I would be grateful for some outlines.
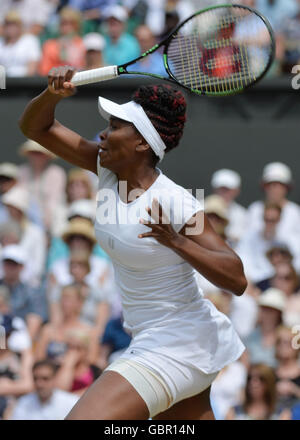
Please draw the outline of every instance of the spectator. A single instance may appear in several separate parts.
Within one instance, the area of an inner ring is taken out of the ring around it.
[[[20,166],[19,171],[19,181],[23,188],[27,190],[29,195],[29,206],[28,215],[31,220],[47,230],[52,228],[55,219],[56,209],[63,201],[63,194],[66,183],[66,174],[62,167],[50,162],[56,157],[46,149],[36,142],[28,139],[21,147],[19,151],[22,156],[25,157],[27,163]]]
[[[23,33],[23,24],[20,15],[14,11],[10,11],[5,17],[2,36],[0,39],[0,64],[5,68],[7,77],[16,77],[31,76],[36,75],[41,54],[39,42],[36,36]]]
[[[110,6],[116,3],[116,0],[68,0],[68,6],[74,9],[80,10],[84,21],[84,29],[85,33],[90,31],[96,31],[98,26],[102,19],[104,11]],[[86,32],[86,28],[88,31]]]
[[[67,218],[64,224],[62,220],[60,228],[56,228],[58,233],[61,229],[60,235],[67,229],[69,225],[69,221],[73,219],[83,219],[89,221],[93,225],[96,213],[96,204],[94,200],[86,199],[80,199],[82,200],[77,200],[70,204],[67,213]],[[55,262],[55,261],[61,258],[66,258],[69,256],[70,250],[68,246],[62,239],[60,236],[54,236],[52,239],[50,249],[48,255],[48,261],[47,265],[50,269]],[[107,255],[97,243],[96,243],[92,251],[93,255],[97,255],[98,257],[108,259]]]
[[[74,219],[68,223],[70,224],[62,236],[69,249],[70,253],[64,257],[56,260],[49,270],[53,281],[62,286],[73,282],[74,280],[70,272],[70,254],[78,250],[88,253],[90,257],[90,262],[91,270],[85,280],[90,287],[97,287],[103,283],[101,281],[103,274],[107,273],[109,266],[107,260],[94,254],[93,251],[96,241],[94,233],[93,227],[90,221],[83,219]]]
[[[271,280],[270,284],[276,288],[281,289],[285,293],[286,297],[286,305],[285,310],[283,316],[283,320],[285,324],[291,327],[300,323],[300,310],[299,277],[291,263],[282,263],[276,267],[276,272],[274,276]]]
[[[226,240],[226,235],[225,231],[228,224],[227,208],[225,202],[219,195],[214,194],[209,196],[205,200],[205,212],[210,223],[215,232],[219,235]],[[210,282],[198,272],[196,274],[197,281],[199,286],[203,291],[205,295],[209,292],[216,290],[216,286]]]
[[[163,63],[163,59],[161,53],[155,52],[150,56],[143,58],[131,66],[130,67],[131,71],[142,72],[146,72],[159,75],[166,76],[166,71]],[[140,47],[141,53],[145,52],[156,44],[156,39],[149,27],[145,25],[141,25],[135,30],[135,35]]]
[[[33,379],[35,391],[20,398],[12,412],[11,420],[62,420],[68,413],[78,400],[78,396],[55,388],[55,379],[57,370],[57,366],[49,360],[42,360],[34,364],[32,370]]]
[[[43,230],[37,225],[29,221],[27,217],[28,203],[29,196],[27,191],[19,186],[15,186],[3,196],[2,200],[9,212],[10,218],[20,225],[22,232],[22,237],[19,243],[29,257],[24,266],[24,270],[21,275],[21,280],[34,286],[39,285],[44,271],[46,259],[46,249],[47,245],[46,240],[46,236]]]
[[[50,39],[45,42],[43,46],[43,52],[39,70],[41,75],[48,75],[48,72],[54,67],[62,66],[68,64],[80,70],[85,66],[85,49],[83,41],[80,35],[81,15],[78,11],[65,6],[60,12],[60,16],[59,37],[55,39]]]
[[[134,36],[126,33],[125,28],[128,15],[125,9],[119,5],[115,5],[107,9],[105,16],[106,33],[105,37],[106,41],[106,45],[103,52],[104,63],[108,65],[120,65],[139,56],[140,52],[139,44]]]
[[[217,195],[212,195],[205,198],[205,212],[212,226],[216,233],[226,240],[227,238],[226,233],[226,229],[228,225],[229,221],[228,214],[228,210],[226,204],[224,200],[221,196]]]
[[[39,35],[47,24],[49,19],[50,15],[54,10],[56,0],[1,0],[0,7],[0,25],[3,18],[10,10],[14,10],[18,12],[24,24],[25,31],[32,33],[36,35]]]
[[[105,46],[105,40],[103,36],[98,33],[91,32],[84,36],[83,40],[86,50],[86,54],[84,70],[88,70],[102,67],[104,66],[102,53]]]
[[[256,7],[261,13],[267,17],[276,32],[280,29],[282,22],[285,18],[293,16],[297,11],[297,0],[256,0]]]
[[[271,202],[279,205],[282,210],[280,222],[278,223],[277,236],[278,240],[285,242],[287,238],[294,240],[299,237],[300,229],[300,209],[297,204],[288,200],[287,195],[292,186],[292,177],[291,170],[285,164],[278,162],[273,162],[264,167],[262,178],[262,187],[265,194],[265,201]],[[249,206],[248,213],[248,224],[257,229],[261,228],[263,223],[264,202],[260,201],[256,201]]]
[[[76,284],[65,286],[62,290],[59,300],[58,316],[50,322],[43,326],[36,348],[36,357],[39,361],[45,358],[50,358],[58,361],[65,352],[66,348],[67,334],[70,329],[77,329],[84,330],[90,333],[92,332],[92,327],[80,320],[80,316],[84,299],[83,292],[81,286]]]
[[[12,310],[10,302],[10,292],[7,286],[0,285],[0,316],[7,315],[11,316],[12,320],[12,331],[7,338],[6,342],[7,348],[16,353],[19,354],[26,350],[31,349],[32,345],[31,339],[25,322],[22,318],[12,315]]]
[[[2,253],[2,258],[4,273],[4,278],[0,281],[0,285],[4,285],[9,289],[10,295],[10,306],[13,314],[23,319],[27,324],[31,339],[34,341],[39,331],[41,324],[46,318],[46,306],[44,296],[40,289],[32,287],[20,281],[20,276],[26,259],[26,255],[23,250],[19,245],[10,245],[5,248]]]
[[[250,363],[263,363],[273,368],[276,366],[275,352],[276,330],[278,326],[282,323],[282,315],[285,309],[286,302],[284,293],[278,289],[270,288],[258,297],[259,313],[257,325],[255,329],[244,342],[250,358]]]
[[[18,175],[18,168],[15,164],[6,162],[8,163],[1,163],[0,166],[0,225],[8,221],[9,215],[6,207],[2,202],[2,196],[8,191],[17,183]]]
[[[276,336],[276,349],[275,353],[278,364],[276,370],[278,401],[278,408],[281,410],[290,409],[300,401],[300,376],[299,353],[299,348],[297,349],[293,345],[293,341],[294,335],[289,327],[281,326],[277,329]]]
[[[244,399],[243,403],[230,409],[227,414],[227,420],[279,420],[279,415],[276,411],[276,381],[274,372],[272,368],[266,365],[260,363],[258,364],[253,364],[249,369],[246,386]]]
[[[92,183],[87,172],[84,170],[78,168],[74,168],[69,171],[67,176],[66,185],[64,191],[64,202],[59,206],[57,206],[54,224],[53,227],[53,232],[55,236],[60,236],[68,224],[68,211],[72,203],[76,201],[83,200],[90,200],[91,205],[93,202],[94,206],[93,221],[96,209],[96,204],[94,190]]]
[[[211,185],[215,194],[216,194],[223,198],[227,206],[227,214],[229,222],[226,228],[226,235],[234,246],[234,248],[246,231],[247,223],[247,213],[246,209],[235,201],[240,193],[241,185],[241,177],[237,172],[227,169],[220,169],[212,174]]]
[[[78,287],[80,287],[83,298],[83,303],[80,316],[82,321],[93,327],[98,339],[102,335],[105,326],[110,314],[110,304],[114,298],[115,292],[113,289],[114,285],[111,281],[111,277],[109,276],[109,272],[103,273],[102,282],[97,288],[93,288],[89,287],[85,280],[90,271],[90,267],[89,254],[81,251],[72,252],[70,259],[70,273],[73,277],[74,281]],[[61,309],[59,303],[62,289],[60,286],[56,286],[56,288],[52,289],[49,294],[51,322],[54,322],[60,315]]]
[[[31,367],[33,359],[31,349],[27,349],[17,354],[10,349],[8,341],[14,332],[14,317],[10,315],[0,315],[0,325],[4,328],[5,340],[5,346],[0,348],[0,418],[6,418],[10,408],[14,404],[15,400],[19,395],[30,392],[32,389]]]
[[[273,276],[274,272],[274,267],[267,257],[267,252],[278,240],[277,231],[281,216],[281,207],[274,203],[266,202],[264,208],[264,224],[262,230],[256,229],[251,229],[246,232],[236,249],[236,251],[242,260],[247,278],[254,283],[258,283],[267,278]],[[289,245],[288,236],[283,244]]]
[[[77,394],[81,394],[101,375],[101,370],[93,364],[88,361],[88,355],[90,339],[90,335],[87,331],[76,329],[78,330],[73,329],[68,332],[67,339],[67,350],[63,357],[60,368],[57,374],[56,381],[56,386],[61,389],[73,392]]]

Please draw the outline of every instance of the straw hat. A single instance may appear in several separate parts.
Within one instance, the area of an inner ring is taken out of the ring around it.
[[[62,238],[66,243],[70,238],[71,236],[75,235],[79,235],[83,236],[89,240],[94,244],[96,243],[96,239],[94,234],[94,230],[92,225],[90,221],[85,219],[81,219],[75,218],[69,222],[69,224],[62,236]]]
[[[18,11],[16,10],[12,10],[8,11],[4,18],[4,20],[5,22],[9,22],[22,23],[22,19]]]
[[[222,197],[221,197],[217,195],[211,195],[205,198],[205,213],[208,214],[215,214],[219,217],[226,221],[228,224],[228,216],[226,204]]]
[[[52,159],[54,159],[56,156],[41,145],[38,143],[32,140],[27,140],[26,142],[22,144],[19,150],[19,152],[22,156],[26,156],[28,152],[37,152],[42,153],[48,156]]]

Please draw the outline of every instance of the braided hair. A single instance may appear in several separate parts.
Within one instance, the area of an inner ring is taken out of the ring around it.
[[[142,86],[133,94],[132,99],[135,102],[141,105],[165,144],[166,148],[165,152],[170,151],[178,145],[183,133],[184,126],[186,119],[186,102],[184,96],[180,91],[165,85],[153,85],[149,86]],[[152,150],[151,150],[154,165],[158,162],[158,158]]]

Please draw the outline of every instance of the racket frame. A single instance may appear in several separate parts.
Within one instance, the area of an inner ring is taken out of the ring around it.
[[[179,24],[176,28],[172,30],[166,38],[149,49],[138,57],[117,67],[118,75],[129,74],[147,76],[168,81],[173,84],[175,83],[188,90],[200,95],[215,96],[227,96],[239,93],[251,87],[263,78],[267,73],[275,58],[276,45],[275,40],[275,35],[271,25],[267,18],[251,7],[237,4],[223,4],[209,7],[202,10],[198,11]],[[249,84],[238,89],[227,91],[212,92],[197,90],[189,87],[178,81],[171,71],[168,61],[168,56],[167,54],[169,45],[173,38],[187,22],[191,20],[196,16],[212,10],[219,9],[225,7],[227,8],[232,7],[237,7],[253,13],[263,21],[271,37],[270,55],[269,60],[263,72]],[[133,64],[158,50],[158,49],[164,46],[164,50],[162,55],[164,66],[169,77],[166,77],[156,74],[144,72],[131,71],[127,71],[127,67]]]

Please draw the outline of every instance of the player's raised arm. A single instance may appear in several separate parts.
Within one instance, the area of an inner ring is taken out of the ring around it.
[[[22,131],[25,136],[36,141],[58,156],[74,165],[97,173],[96,165],[97,161],[98,147],[97,143],[85,139],[78,134],[59,123],[55,118],[55,109],[58,103],[64,98],[74,95],[76,91],[75,86],[70,82],[76,70],[69,66],[51,69],[48,76],[48,88],[35,98],[29,103],[20,119],[19,124]]]

